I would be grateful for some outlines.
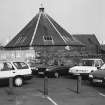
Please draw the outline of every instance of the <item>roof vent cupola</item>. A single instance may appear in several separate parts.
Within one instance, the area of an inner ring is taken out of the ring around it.
[[[39,12],[44,12],[44,8],[42,3],[40,9],[39,7]]]

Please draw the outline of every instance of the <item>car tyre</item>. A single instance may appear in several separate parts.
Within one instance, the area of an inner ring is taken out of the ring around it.
[[[16,77],[14,80],[14,85],[18,87],[21,87],[23,84],[23,79],[20,77]]]
[[[56,72],[54,73],[54,77],[59,78],[59,74],[60,73]]]

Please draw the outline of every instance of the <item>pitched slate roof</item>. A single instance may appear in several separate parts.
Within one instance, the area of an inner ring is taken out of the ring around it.
[[[44,12],[44,8],[39,8],[39,13],[37,14],[36,15],[21,31],[4,47],[26,47],[33,46],[50,45],[69,45],[73,46],[73,45],[77,46],[75,45],[83,46],[83,44],[79,41],[74,38],[64,29],[58,24],[48,15]]]
[[[78,40],[85,44],[87,46],[91,45],[95,45],[100,46],[100,44],[95,35],[96,34],[74,34],[71,36],[73,36]]]
[[[105,44],[101,44],[101,50],[105,51]]]

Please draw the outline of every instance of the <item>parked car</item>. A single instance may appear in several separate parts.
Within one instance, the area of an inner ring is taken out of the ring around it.
[[[95,59],[97,58],[93,59],[94,58],[90,59],[82,59],[79,64],[79,66],[75,66],[69,69],[69,73],[73,75],[79,74],[86,77],[87,76],[88,78],[89,73],[99,70],[97,69],[100,68],[103,64],[104,63],[102,59]]]
[[[46,66],[43,64],[40,63],[36,65],[37,69],[37,75],[40,76],[38,75],[43,76],[44,76],[45,71],[47,66]]]
[[[63,75],[67,75],[68,73],[68,69],[69,71],[70,66],[66,66],[62,65],[64,66],[60,65],[61,66],[55,65],[51,65],[53,66],[43,67],[39,68],[38,70],[38,74],[41,75],[45,75],[49,77],[53,77],[52,76],[57,78]]]
[[[5,60],[1,60],[0,63],[0,80],[9,80],[10,76],[11,77],[13,78],[13,83],[15,86],[19,86],[18,87],[23,85],[23,81],[26,80],[28,80],[32,78],[32,74],[31,76],[32,73],[31,68],[27,65],[28,64],[22,61],[11,61],[7,60],[9,61]]]
[[[93,83],[98,83],[105,84],[105,64],[97,71],[93,72],[89,74],[89,80]]]
[[[67,66],[62,65],[58,66],[51,66],[46,69],[46,74],[48,77],[53,76],[57,78],[61,76],[67,75],[68,73],[68,69],[69,71],[70,66]]]
[[[33,61],[32,61],[28,62],[28,63],[32,71],[33,76],[34,75],[37,75],[38,69],[36,63]]]

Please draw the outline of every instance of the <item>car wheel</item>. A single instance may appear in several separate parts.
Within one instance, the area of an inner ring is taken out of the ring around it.
[[[20,77],[16,77],[14,80],[14,82],[15,86],[19,87],[22,86],[23,82],[23,79]]]
[[[59,73],[57,72],[55,72],[54,75],[56,78],[59,78]]]

